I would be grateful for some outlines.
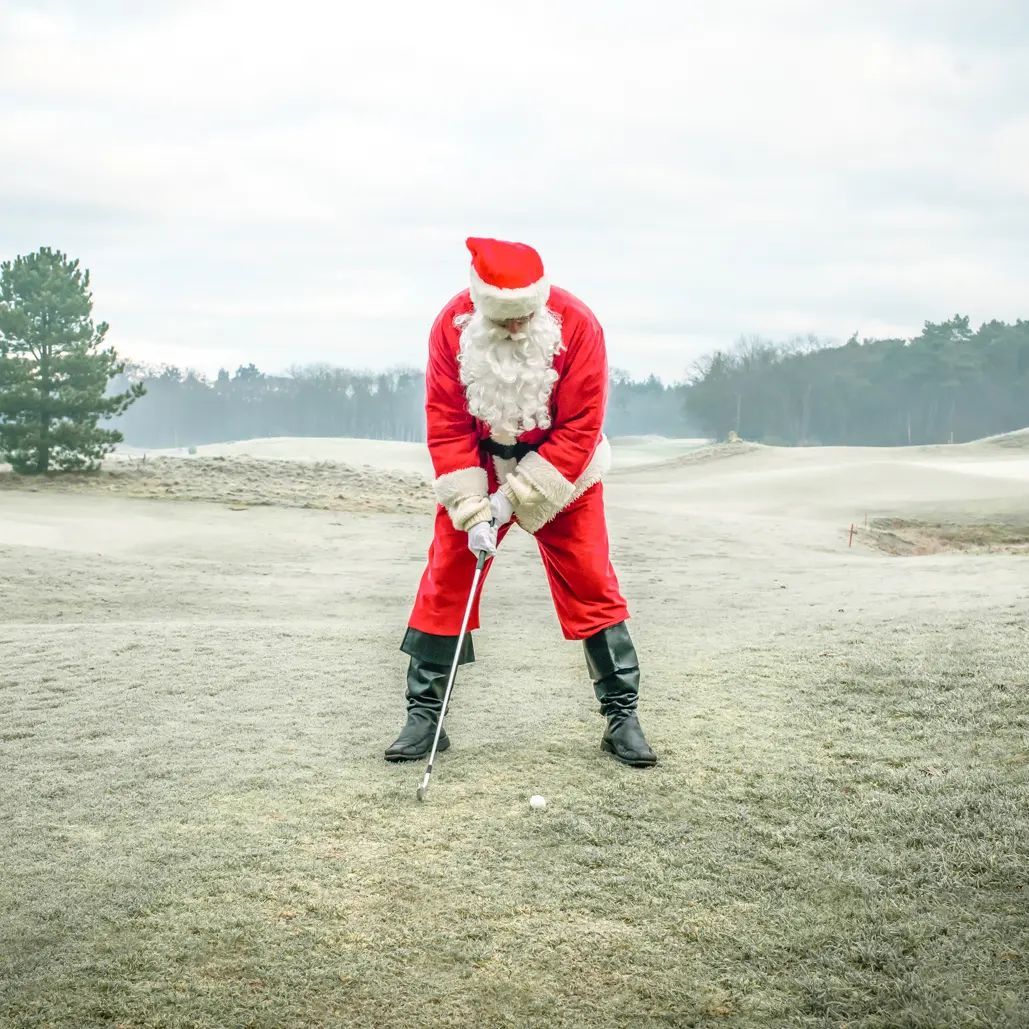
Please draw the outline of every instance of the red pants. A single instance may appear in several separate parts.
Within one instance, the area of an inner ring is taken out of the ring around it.
[[[596,484],[535,533],[560,625],[566,640],[585,639],[630,617],[609,557],[609,545],[603,502],[603,483]],[[455,636],[459,633],[477,560],[467,546],[467,533],[456,530],[444,508],[438,507],[435,523],[435,533],[408,626],[429,634]],[[479,628],[479,600],[492,560],[486,563],[470,616],[469,630]],[[498,540],[503,540],[513,521],[499,529]]]

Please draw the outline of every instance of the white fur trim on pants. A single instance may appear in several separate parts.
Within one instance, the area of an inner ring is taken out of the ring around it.
[[[603,435],[593,456],[582,473],[574,483],[566,479],[555,467],[536,452],[530,452],[511,469],[507,467],[515,462],[495,460],[495,466],[504,492],[512,503],[519,525],[532,534],[553,519],[562,510],[602,479],[611,466],[611,446]]]
[[[455,527],[460,531],[466,531],[478,522],[490,520],[492,516],[488,498],[488,482],[486,470],[478,465],[445,474],[434,479],[433,487],[438,503],[445,507]]]

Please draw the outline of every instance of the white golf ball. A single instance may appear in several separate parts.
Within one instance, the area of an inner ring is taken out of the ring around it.
[[[546,807],[547,803],[546,799],[540,795],[533,795],[529,801],[530,807],[537,809],[541,809]]]

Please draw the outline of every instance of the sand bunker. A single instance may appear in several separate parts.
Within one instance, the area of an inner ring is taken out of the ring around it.
[[[213,502],[242,507],[264,505],[335,510],[398,513],[431,513],[435,503],[429,483],[419,474],[354,466],[330,461],[311,462],[248,457],[130,458],[124,456],[106,461],[100,473],[24,478],[0,472],[0,489],[20,489],[35,492],[66,492],[104,494],[128,497]]]

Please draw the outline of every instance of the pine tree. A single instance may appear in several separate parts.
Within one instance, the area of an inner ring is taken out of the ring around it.
[[[113,348],[101,349],[108,324],[93,325],[89,274],[63,254],[44,246],[37,252],[0,264],[0,453],[19,474],[44,473],[55,470],[96,470],[102,457],[124,438],[119,431],[98,428],[98,420],[123,413],[145,390],[141,383],[132,384],[126,392],[105,396],[109,381],[125,369]]]

